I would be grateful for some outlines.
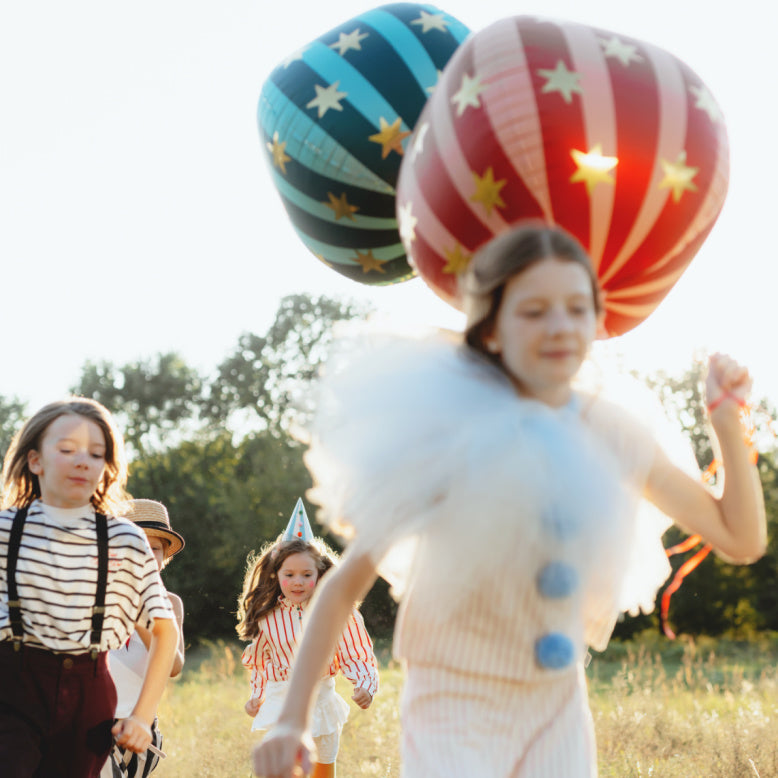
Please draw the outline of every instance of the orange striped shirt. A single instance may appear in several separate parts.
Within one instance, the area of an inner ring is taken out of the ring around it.
[[[285,681],[289,679],[297,647],[301,639],[306,617],[307,603],[300,605],[292,604],[285,598],[280,598],[278,606],[259,621],[259,635],[243,650],[242,663],[250,672],[250,698],[263,699],[266,681]],[[328,667],[327,677],[335,677],[339,671],[357,688],[363,688],[374,697],[378,689],[378,670],[372,642],[366,630],[363,618],[358,610],[354,609],[338,642],[335,654]]]

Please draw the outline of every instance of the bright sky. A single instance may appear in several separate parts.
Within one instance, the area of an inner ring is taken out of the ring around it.
[[[273,188],[256,125],[256,104],[263,81],[283,58],[337,25],[382,2],[300,0],[276,3],[265,0],[37,0],[0,5],[0,277],[3,294],[1,395],[20,397],[34,410],[74,385],[86,360],[124,363],[175,350],[200,371],[209,372],[232,350],[242,331],[265,332],[283,295],[301,292],[371,300],[381,311],[412,321],[460,327],[460,317],[418,280],[379,289],[358,284],[321,265],[300,243]],[[778,399],[778,364],[773,343],[778,266],[774,223],[778,220],[774,40],[778,17],[775,3],[743,0],[726,11],[707,0],[522,0],[448,0],[434,5],[476,30],[515,12],[574,20],[652,42],[683,58],[704,80],[724,111],[731,142],[731,187],[721,217],[704,247],[661,307],[635,331],[608,344],[629,366],[682,372],[697,350],[727,350],[752,368],[757,396]]]

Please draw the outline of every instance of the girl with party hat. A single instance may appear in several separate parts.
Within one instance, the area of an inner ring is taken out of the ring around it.
[[[319,581],[336,564],[337,556],[321,539],[314,537],[302,500],[298,500],[285,531],[276,541],[264,547],[258,556],[250,555],[239,604],[237,630],[240,637],[252,641],[243,652],[242,663],[250,672],[250,697],[245,706],[246,713],[253,717],[252,730],[266,730],[276,722],[288,689],[288,681],[299,641],[306,621],[308,605]],[[334,777],[341,730],[348,716],[348,704],[335,690],[335,676],[340,672],[354,684],[353,701],[362,709],[368,708],[378,689],[377,664],[372,644],[359,611],[353,606],[319,686],[312,713],[310,733],[315,743],[316,761],[311,767],[316,778]]]

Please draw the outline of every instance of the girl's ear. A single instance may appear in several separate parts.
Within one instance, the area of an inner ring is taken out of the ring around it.
[[[42,472],[42,466],[40,460],[40,453],[36,450],[30,450],[27,455],[27,460],[28,468],[33,474],[40,475]]]
[[[500,354],[500,347],[498,342],[496,338],[493,334],[489,334],[484,336],[482,341],[486,349],[489,353],[496,354]]]

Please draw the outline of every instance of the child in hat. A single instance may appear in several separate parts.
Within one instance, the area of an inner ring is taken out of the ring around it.
[[[117,691],[116,718],[122,718],[132,710],[141,688],[149,657],[150,635],[142,625],[138,624],[123,647],[111,651],[109,655],[109,666]],[[183,536],[171,528],[167,509],[162,503],[147,499],[137,499],[130,502],[130,510],[125,515],[144,530],[160,572],[185,545]],[[157,765],[161,756],[162,736],[155,716],[152,728],[152,744],[144,753],[136,754],[115,743],[101,773],[101,778],[146,778]],[[170,678],[180,674],[184,663],[184,645],[183,628],[184,610],[181,598],[168,590],[167,595],[176,617],[179,631],[179,638]]]
[[[170,671],[178,635],[173,612],[144,533],[122,515],[125,505],[127,471],[123,440],[106,408],[91,399],[75,397],[48,404],[31,417],[15,436],[5,456],[0,513],[0,762],[2,775],[20,777],[55,775],[65,778],[96,778],[108,755],[113,737],[132,752],[145,752],[151,741],[151,724]],[[108,651],[122,646],[139,623],[151,634],[148,667],[134,706],[114,724],[116,692],[107,664]]]
[[[709,415],[726,476],[720,495],[673,462],[644,421],[606,398],[602,387],[584,388],[578,376],[602,320],[602,300],[589,256],[573,237],[557,227],[525,223],[500,235],[474,254],[462,279],[466,317],[465,336],[370,339],[364,353],[325,373],[306,458],[324,518],[352,539],[342,561],[318,593],[277,726],[253,749],[256,775],[289,778],[303,759],[308,703],[320,667],[348,615],[351,602],[368,590],[377,575],[408,574],[392,579],[403,598],[395,628],[394,651],[406,666],[402,708],[403,777],[591,778],[597,774],[595,740],[583,669],[588,646],[603,651],[621,611],[652,607],[656,592],[670,571],[661,537],[671,521],[702,537],[728,560],[748,564],[763,555],[766,543],[765,505],[757,472],[738,417],[752,384],[747,370],[726,355],[711,356],[706,382]]]
[[[237,632],[242,639],[251,639],[242,656],[243,665],[250,670],[250,698],[245,706],[246,712],[253,717],[252,730],[265,730],[275,723],[288,688],[288,679],[306,618],[309,603],[319,581],[336,563],[336,555],[322,540],[314,537],[302,500],[298,500],[285,532],[273,543],[264,548],[257,558],[250,557],[239,604]],[[335,648],[322,670],[312,714],[311,732],[316,748],[316,759],[312,774],[317,778],[334,776],[341,729],[348,716],[348,704],[335,690],[334,678],[339,671],[352,682],[355,689],[352,699],[362,709],[368,708],[378,689],[377,661],[362,616],[352,604]]]

